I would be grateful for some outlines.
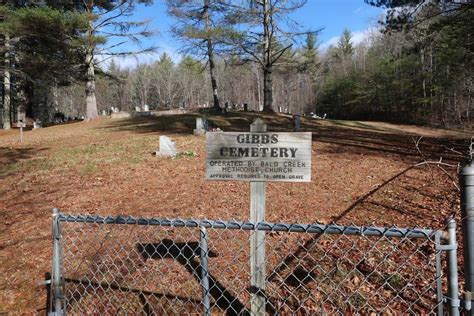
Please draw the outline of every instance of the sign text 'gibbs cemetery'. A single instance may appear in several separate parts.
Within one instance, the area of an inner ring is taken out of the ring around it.
[[[207,157],[206,162],[206,180],[274,181],[305,182],[311,181],[311,140],[312,134],[308,132],[276,133],[269,132],[261,133],[241,133],[214,132],[206,134]]]

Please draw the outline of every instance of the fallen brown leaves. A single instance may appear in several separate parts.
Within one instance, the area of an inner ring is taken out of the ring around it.
[[[106,119],[85,123],[75,123],[25,132],[25,142],[20,144],[15,131],[0,132],[0,284],[0,311],[21,312],[35,312],[45,307],[45,290],[37,284],[51,268],[51,209],[56,206],[66,213],[80,213],[167,217],[247,220],[249,216],[249,184],[244,182],[224,182],[204,181],[205,137],[192,135],[193,118],[170,117],[130,119],[114,121]],[[420,159],[412,146],[410,136],[403,130],[416,134],[435,137],[427,138],[427,156],[446,156],[446,144],[461,147],[463,141],[439,136],[456,136],[455,133],[411,127],[371,123],[362,128],[307,119],[302,126],[313,133],[312,183],[269,183],[267,187],[267,220],[275,222],[331,222],[346,223],[430,227],[442,227],[444,218],[457,209],[458,201],[457,193],[450,180],[444,173],[435,169],[432,173],[425,167],[409,168]],[[176,140],[179,151],[192,150],[199,156],[175,159],[157,158],[150,154],[158,148],[158,137],[165,134]],[[232,114],[211,119],[226,130],[247,130],[255,114]],[[269,130],[284,130],[292,124],[289,117],[266,115],[262,117],[269,125]],[[456,177],[455,170],[450,170],[451,177]]]

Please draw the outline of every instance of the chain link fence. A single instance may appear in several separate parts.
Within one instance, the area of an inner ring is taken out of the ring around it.
[[[138,314],[154,315],[169,314],[225,314],[232,315],[295,314],[299,315],[328,314],[442,314],[448,309],[456,312],[458,304],[456,245],[453,222],[447,232],[423,229],[384,228],[314,224],[255,223],[226,221],[147,219],[143,218],[66,215],[57,213],[53,218],[54,249],[51,304],[53,313],[77,315]],[[257,246],[265,249],[265,265],[252,268],[249,241],[256,232],[265,232],[265,243]],[[264,288],[256,288],[252,284],[251,270],[265,273]],[[263,306],[251,306],[261,298]]]

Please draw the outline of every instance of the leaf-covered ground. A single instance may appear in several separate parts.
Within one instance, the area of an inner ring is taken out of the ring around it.
[[[56,207],[66,213],[168,217],[248,220],[249,216],[249,184],[245,182],[204,181],[205,136],[192,136],[196,116],[190,115],[138,118],[115,120],[103,118],[93,122],[78,122],[24,132],[24,143],[19,143],[19,130],[0,131],[0,312],[45,312],[45,288],[39,284],[51,267],[51,208]],[[422,160],[438,161],[441,156],[444,163],[456,165],[467,150],[469,134],[418,127],[379,123],[303,119],[303,130],[313,132],[312,183],[268,183],[267,188],[267,220],[275,222],[328,223],[333,221],[342,224],[350,223],[389,226],[442,228],[446,217],[458,211],[458,200],[456,168],[425,164],[413,166]],[[247,131],[256,114],[250,113],[230,113],[223,116],[210,117],[212,124],[226,131]],[[159,146],[159,135],[167,135],[177,142],[178,151],[196,151],[196,158],[184,155],[177,159],[161,158],[151,155]],[[271,131],[291,131],[292,121],[290,116],[261,115]],[[413,142],[423,136],[417,149]]]

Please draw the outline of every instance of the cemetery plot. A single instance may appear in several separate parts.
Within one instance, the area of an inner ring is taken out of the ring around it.
[[[121,215],[248,220],[249,184],[243,181],[204,181],[206,158],[205,138],[192,135],[196,125],[196,115],[178,115],[170,117],[142,117],[120,120],[100,119],[92,122],[61,125],[26,132],[24,143],[18,143],[18,130],[0,131],[0,284],[0,310],[12,313],[41,313],[45,306],[45,287],[37,285],[51,269],[51,206],[58,206],[63,212],[109,215]],[[302,130],[313,132],[312,151],[312,183],[267,183],[267,221],[311,223],[315,221],[389,226],[395,223],[401,226],[444,227],[444,220],[458,204],[458,192],[445,172],[437,168],[411,167],[421,160],[411,137],[425,135],[419,146],[428,157],[443,157],[443,162],[454,163],[458,158],[452,149],[462,151],[469,135],[450,131],[372,122],[312,120],[301,117]],[[231,132],[246,131],[257,115],[251,112],[208,117],[213,125]],[[159,145],[159,136],[167,135],[174,141],[178,152],[193,150],[197,156],[174,159],[151,156]],[[269,131],[288,132],[293,131],[293,118],[289,116],[258,114],[268,124]],[[210,236],[210,246],[223,255],[209,259],[211,267],[224,256],[232,256],[224,249],[238,249],[222,231],[221,242]],[[297,243],[305,243],[304,235],[293,241],[275,233],[280,242],[274,244],[271,237],[267,238],[270,247],[286,252]],[[270,259],[275,253],[267,252],[271,263],[267,268],[268,276],[279,259]],[[248,266],[248,258],[236,253],[244,265]],[[446,168],[453,180],[457,171]],[[413,261],[413,267],[423,267],[421,261]],[[292,280],[288,270],[280,277]],[[169,268],[181,274],[177,266]],[[304,275],[296,273],[296,280]],[[223,276],[222,283],[230,282]],[[240,267],[228,268],[237,271]],[[273,284],[267,289],[273,291]]]

